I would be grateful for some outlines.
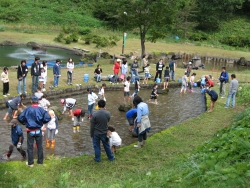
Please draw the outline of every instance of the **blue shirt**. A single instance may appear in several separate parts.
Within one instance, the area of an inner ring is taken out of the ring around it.
[[[146,103],[142,102],[138,104],[137,107],[137,123],[140,123],[141,121],[142,116],[149,115],[149,111],[148,106]]]
[[[226,72],[221,72],[220,78],[219,77],[220,82],[228,82],[228,73]],[[222,79],[221,77],[222,75],[223,77]]]
[[[126,117],[129,118],[133,118],[137,112],[137,109],[135,108],[132,109],[126,112]]]
[[[21,143],[23,143],[24,138],[23,133],[21,126],[17,124],[14,128],[12,125],[11,132],[12,141],[13,145],[17,146],[15,145],[17,145],[19,141],[19,137],[22,137]]]
[[[53,74],[57,76],[61,75],[60,74],[60,65],[59,65],[56,63],[53,67]]]

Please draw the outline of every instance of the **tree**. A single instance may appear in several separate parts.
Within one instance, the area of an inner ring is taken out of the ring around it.
[[[165,38],[168,28],[172,27],[173,20],[177,11],[178,1],[174,0],[133,0],[122,6],[120,6],[123,8],[122,14],[125,10],[127,13],[126,19],[128,24],[126,24],[128,28],[137,28],[139,29],[141,44],[141,50],[142,56],[145,52],[146,48],[145,43],[147,39],[152,42],[155,42],[159,38]]]

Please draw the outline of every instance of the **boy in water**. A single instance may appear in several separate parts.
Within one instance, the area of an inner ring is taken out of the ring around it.
[[[128,104],[130,101],[130,95],[129,90],[130,92],[129,86],[130,88],[130,82],[131,78],[129,75],[127,78],[127,81],[125,81],[124,86],[124,103],[126,103],[126,96],[128,99]]]
[[[187,75],[187,71],[186,73],[185,71],[184,76],[182,76],[182,86],[180,92],[180,94],[182,94],[182,90],[184,94],[186,93],[187,83],[187,78],[188,80]]]
[[[144,84],[144,81],[147,85],[149,76],[149,71],[150,67],[148,63],[146,67],[144,67],[145,77],[142,84]]]
[[[7,155],[7,160],[10,160],[10,157],[13,151],[14,147],[16,147],[18,151],[19,151],[23,158],[24,160],[26,157],[26,153],[22,148],[22,146],[24,139],[22,128],[18,123],[18,120],[16,119],[12,119],[9,124],[11,127],[11,131],[12,143],[9,148],[9,150],[6,155]]]
[[[170,74],[169,67],[167,66],[164,72],[164,82],[163,89],[161,90],[163,90],[167,89],[169,80],[170,78]]]
[[[150,99],[154,99],[155,104],[157,104],[157,95],[158,97],[157,91],[158,85],[156,84],[155,83],[151,93],[150,98],[148,101],[149,102],[152,100]]]
[[[105,101],[106,101],[104,89],[106,88],[106,84],[104,83],[103,82],[101,89],[99,91],[98,95],[102,96],[100,98],[104,100]]]
[[[196,73],[193,73],[190,78],[189,84],[189,88],[188,92],[192,92],[190,93],[194,92],[193,89],[194,80],[196,75]]]
[[[212,112],[214,108],[215,102],[216,102],[218,98],[218,94],[213,90],[206,89],[202,89],[201,93],[202,91],[202,93],[206,93],[211,97],[210,106],[210,110],[207,112]]]

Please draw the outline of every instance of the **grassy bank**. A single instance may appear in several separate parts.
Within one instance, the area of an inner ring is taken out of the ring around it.
[[[203,45],[200,43],[194,43],[190,41],[189,42],[181,41],[174,41],[166,40],[168,41],[162,40],[158,40],[156,43],[146,42],[146,52],[178,52],[192,54],[201,54],[209,56],[215,56],[236,58],[245,57],[246,59],[250,59],[250,55],[247,51],[233,50],[225,50],[218,46],[217,48],[212,45]],[[77,43],[66,44],[62,43],[55,42],[54,39],[60,32],[39,32],[30,34],[28,33],[24,33],[11,30],[7,30],[3,32],[2,31],[0,37],[0,41],[9,40],[14,42],[25,43],[32,41],[43,44],[52,44],[64,46],[69,47],[77,47],[87,49],[93,52],[99,52],[100,49],[96,48],[94,44],[87,45],[81,40]],[[122,34],[118,33],[111,32],[104,29],[99,28],[92,31],[93,35],[94,34],[105,36],[115,35],[119,37],[120,35],[120,41],[117,42],[117,46],[110,48],[102,48],[101,50],[107,52],[111,54],[121,54],[122,42]],[[128,54],[132,52],[136,52],[139,54],[141,50],[140,41],[138,37],[133,35],[128,35],[125,49],[124,53]]]
[[[46,166],[40,166],[36,165],[31,169],[26,166],[24,162],[15,161],[2,164],[0,170],[1,175],[0,178],[0,187],[15,187],[19,186],[34,187],[180,187],[179,182],[175,180],[171,181],[169,173],[175,171],[182,159],[200,145],[211,138],[217,131],[230,125],[233,116],[241,112],[244,109],[238,105],[235,109],[224,109],[225,99],[219,99],[215,106],[215,110],[211,113],[205,113],[195,118],[186,120],[186,121],[174,127],[156,134],[150,137],[147,142],[147,146],[141,149],[134,149],[132,145],[120,149],[114,162],[109,162],[104,154],[101,163],[95,163],[92,156],[83,156],[72,158],[60,158],[52,156],[47,158],[45,161]],[[216,184],[212,187],[219,187],[219,184]],[[218,86],[214,89],[218,90]],[[203,185],[198,186],[203,188]]]
[[[58,88],[55,88],[55,90],[60,90],[62,89],[76,87],[76,84],[81,84],[84,86],[92,85],[96,85],[101,86],[101,83],[96,83],[94,79],[94,71],[96,67],[96,63],[91,67],[76,67],[73,76],[73,85],[67,85],[67,72],[66,68],[61,70],[61,75]],[[15,68],[11,68],[10,70],[9,68],[10,88],[10,97],[12,97],[17,96],[17,85],[16,70]],[[207,70],[203,69],[205,70],[194,70],[194,71],[197,75],[195,80],[199,80],[202,75],[211,75],[215,78],[214,82],[217,83],[217,79],[220,75],[220,69],[219,72],[214,72]],[[106,76],[106,75],[113,74],[112,65],[109,60],[101,60],[99,62],[103,70],[103,75]],[[249,72],[247,71],[243,72],[239,72],[235,71],[236,72],[229,72],[229,74],[235,73],[237,77],[237,79],[241,82],[248,82],[250,78]],[[53,84],[53,77],[52,68],[48,69],[48,82],[46,88],[48,91],[50,86],[54,85]],[[31,93],[31,84],[32,80],[31,79],[30,72],[28,73],[27,82],[27,91],[30,95]],[[183,76],[184,70],[183,68],[177,68],[176,73],[176,80],[177,80]],[[83,82],[83,78],[84,74],[89,74],[89,82]],[[150,73],[154,75],[155,75],[155,66],[156,65],[152,64],[150,69]],[[153,80],[151,80],[147,83],[152,84],[154,84]],[[108,85],[111,85],[108,80],[104,82]],[[3,99],[3,95],[0,95],[0,99]],[[2,92],[2,87],[1,85],[0,89]]]

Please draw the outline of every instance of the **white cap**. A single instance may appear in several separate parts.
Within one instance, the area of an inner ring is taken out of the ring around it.
[[[121,59],[117,59],[117,62],[121,62]]]
[[[192,62],[189,62],[189,64],[192,64]]]

